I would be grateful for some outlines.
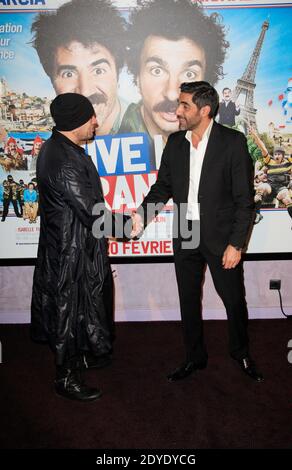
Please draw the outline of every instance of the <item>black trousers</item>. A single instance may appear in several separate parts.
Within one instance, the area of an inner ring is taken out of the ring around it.
[[[11,201],[12,202],[14,210],[15,213],[17,217],[19,217],[21,216],[18,209],[17,201],[13,199],[4,199],[3,202],[3,212],[2,217],[5,218],[7,217],[9,209],[9,205]]]
[[[207,350],[204,342],[202,312],[202,289],[206,267],[208,264],[216,291],[222,300],[226,310],[228,322],[229,344],[229,351],[231,356],[235,359],[240,360],[248,355],[248,335],[247,331],[248,315],[245,297],[245,293],[242,261],[234,269],[224,269],[222,266],[222,257],[212,254],[204,245],[201,240],[199,247],[195,249],[179,249],[175,254],[175,265],[179,296],[185,347],[187,361],[202,362],[206,362],[208,357]]]

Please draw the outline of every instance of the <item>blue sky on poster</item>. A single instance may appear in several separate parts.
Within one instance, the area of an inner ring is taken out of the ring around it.
[[[15,51],[15,60],[1,60],[1,77],[5,77],[9,85],[12,90],[20,93],[25,92],[30,96],[51,97],[55,95],[49,79],[44,72],[40,63],[36,52],[30,44],[31,38],[30,27],[36,13],[18,13],[10,14],[6,13],[1,15],[1,24],[10,23],[23,26],[22,33],[10,34],[7,33],[2,37],[11,38],[9,49]]]
[[[291,27],[292,13],[292,8],[274,8],[268,9],[263,8],[259,9],[225,10],[221,12],[224,18],[224,24],[229,25],[229,31],[228,38],[230,42],[230,51],[224,67],[227,74],[223,82],[231,81],[231,86],[242,74],[248,62],[260,33],[262,25],[265,20],[269,21],[270,25],[267,31],[260,57],[256,78],[256,94],[257,102],[261,105],[265,105],[267,100],[273,98],[273,93],[281,93],[292,73],[292,31]]]
[[[276,123],[281,125],[282,113],[281,105],[277,100],[277,96],[285,91],[288,79],[292,76],[292,31],[291,27],[292,13],[292,7],[282,8],[248,8],[236,9],[228,8],[215,10],[222,15],[223,21],[228,31],[227,35],[230,45],[227,58],[224,65],[225,78],[216,84],[219,94],[224,86],[235,87],[237,79],[241,77],[248,62],[260,33],[263,21],[268,20],[270,25],[266,35],[256,75],[255,107],[261,110],[260,127],[265,127],[269,121],[271,112]],[[30,95],[53,97],[54,93],[50,80],[45,74],[39,62],[37,54],[29,44],[31,39],[30,26],[35,13],[6,13],[1,15],[0,23],[11,23],[23,25],[23,32],[19,34],[1,34],[1,37],[11,38],[9,49],[14,50],[16,57],[14,61],[1,61],[1,75],[6,78],[11,89],[21,93],[25,92]],[[140,97],[135,89],[129,97],[129,83],[130,79],[124,71],[120,81],[120,94],[134,102]],[[268,100],[273,100],[273,107],[267,107]],[[210,15],[214,10],[207,10]]]

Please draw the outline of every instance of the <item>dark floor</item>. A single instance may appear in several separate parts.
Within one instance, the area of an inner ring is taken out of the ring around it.
[[[87,382],[98,385],[103,389],[102,399],[91,403],[79,403],[56,397],[53,386],[54,368],[51,354],[46,346],[34,344],[30,341],[28,325],[0,325],[0,339],[2,346],[2,363],[0,367],[1,390],[0,395],[0,449],[25,448],[149,449],[272,448],[292,448],[292,365],[288,361],[288,342],[292,337],[292,322],[284,320],[250,320],[251,351],[265,377],[265,383],[255,383],[241,372],[236,363],[229,358],[227,350],[227,325],[225,321],[205,321],[205,331],[209,354],[208,368],[179,383],[169,384],[166,379],[167,373],[181,362],[183,357],[179,322],[118,323],[113,365],[103,370],[92,370],[87,373]]]

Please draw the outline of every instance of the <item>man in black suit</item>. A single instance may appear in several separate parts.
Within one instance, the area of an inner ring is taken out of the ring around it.
[[[169,382],[183,379],[195,371],[206,367],[208,356],[204,341],[201,308],[202,285],[206,263],[209,267],[215,287],[225,306],[228,320],[229,342],[230,355],[239,362],[242,369],[248,376],[257,381],[262,381],[263,377],[257,370],[249,355],[247,325],[248,314],[246,305],[241,255],[244,248],[254,216],[253,187],[253,168],[244,135],[236,131],[217,124],[214,120],[218,107],[218,93],[208,82],[200,81],[181,84],[177,112],[181,131],[170,135],[163,154],[157,180],[133,217],[133,229],[132,236],[137,236],[142,229],[143,223],[147,225],[168,200],[173,197],[175,208],[174,226],[186,226],[188,230],[180,230],[177,236],[173,235],[174,258],[178,286],[186,352],[186,361],[168,376]],[[159,203],[160,207],[154,206]]]
[[[223,96],[223,100],[219,103],[219,108],[218,112],[219,116],[219,120],[218,122],[223,125],[227,125],[231,127],[236,125],[235,124],[235,117],[239,115],[240,113],[240,107],[231,99],[232,97],[232,93],[230,88],[224,88],[222,92]]]

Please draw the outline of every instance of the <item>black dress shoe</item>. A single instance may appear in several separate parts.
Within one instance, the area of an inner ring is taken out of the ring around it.
[[[79,372],[70,370],[68,369],[62,377],[58,377],[55,382],[55,390],[58,395],[69,399],[74,400],[85,402],[93,401],[98,399],[101,395],[101,391],[99,389],[86,386],[82,381]]]
[[[258,382],[262,382],[264,379],[262,374],[258,371],[257,370],[255,364],[252,360],[251,358],[247,357],[244,358],[238,361],[243,372],[247,375],[252,379]]]
[[[172,382],[185,379],[187,377],[197,370],[206,368],[207,364],[206,362],[202,363],[198,363],[192,362],[190,361],[185,363],[181,366],[177,368],[167,376],[169,382]]]

